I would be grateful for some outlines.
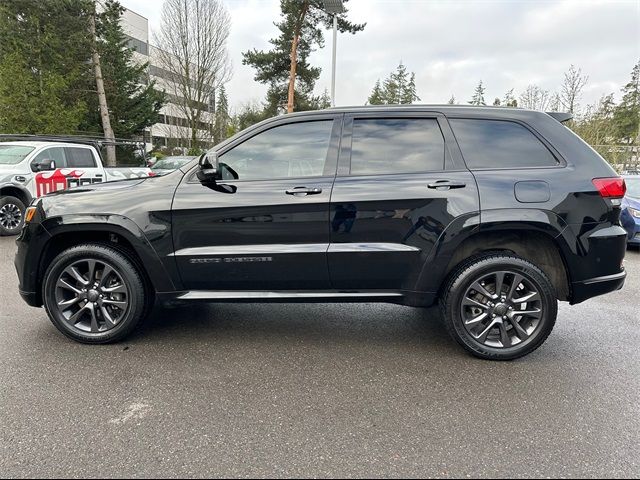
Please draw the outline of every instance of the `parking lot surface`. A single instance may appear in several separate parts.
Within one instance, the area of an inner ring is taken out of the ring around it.
[[[433,311],[378,304],[197,305],[171,309],[156,309],[143,328],[122,344],[89,347],[70,341],[57,332],[41,309],[30,308],[20,300],[13,263],[14,239],[0,237],[0,477],[124,477],[297,476],[400,477],[604,477],[640,477],[640,252],[631,249],[627,255],[628,280],[624,290],[571,307],[562,302],[555,331],[539,350],[519,361],[498,363],[473,359],[448,337]]]

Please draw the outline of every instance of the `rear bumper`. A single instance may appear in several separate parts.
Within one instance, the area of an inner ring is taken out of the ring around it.
[[[619,290],[623,287],[627,274],[625,270],[616,274],[593,278],[583,281],[572,283],[572,294],[571,303],[574,304],[582,302],[590,298]]]
[[[618,290],[624,285],[626,274],[623,263],[627,245],[627,232],[619,225],[602,226],[593,224],[589,230],[584,226],[580,227],[584,233],[577,236],[579,246],[578,255],[572,259],[573,266],[570,277],[572,279],[570,303],[575,304],[582,302],[590,298]]]

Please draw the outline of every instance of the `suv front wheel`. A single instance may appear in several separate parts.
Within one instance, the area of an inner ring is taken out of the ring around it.
[[[44,277],[43,288],[44,306],[53,324],[66,336],[83,343],[109,343],[125,338],[145,316],[146,310],[144,282],[134,263],[120,251],[102,244],[84,244],[67,249],[58,255],[51,264]]]
[[[553,286],[545,274],[538,267],[523,259],[512,255],[493,253],[472,258],[459,267],[451,276],[447,284],[441,305],[447,329],[454,339],[472,354],[481,358],[496,360],[509,360],[521,357],[537,349],[546,339],[553,329],[557,314],[557,300]]]

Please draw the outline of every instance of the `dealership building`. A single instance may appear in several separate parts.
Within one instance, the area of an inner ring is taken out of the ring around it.
[[[160,122],[152,126],[145,131],[145,141],[148,151],[154,147],[181,147],[188,148],[191,136],[191,128],[189,128],[187,119],[179,106],[181,98],[175,94],[176,90],[171,80],[173,74],[161,67],[159,49],[150,44],[149,37],[149,23],[147,18],[126,8],[121,18],[121,24],[129,42],[129,46],[135,50],[134,57],[139,62],[149,64],[149,79],[155,82],[157,90],[165,90],[167,97],[167,102],[163,107],[160,113]],[[207,104],[202,104],[199,108],[203,111],[201,124],[197,131],[197,138],[206,141],[210,140],[216,99],[212,96]]]

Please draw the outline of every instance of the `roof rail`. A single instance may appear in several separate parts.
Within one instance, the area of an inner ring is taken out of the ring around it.
[[[97,137],[77,135],[48,135],[26,134],[0,134],[0,141],[30,141],[59,142],[75,143],[91,145],[101,147],[111,145],[127,145],[139,147],[143,146],[145,142],[133,140],[116,138],[112,141],[108,141],[103,137]]]
[[[564,123],[569,121],[573,119],[573,114],[566,112],[545,112],[549,115],[556,120],[561,123]]]

